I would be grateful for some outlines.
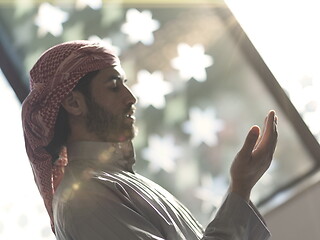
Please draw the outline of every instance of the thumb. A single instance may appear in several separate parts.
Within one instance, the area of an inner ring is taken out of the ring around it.
[[[243,146],[239,152],[238,154],[243,156],[244,157],[251,156],[253,150],[259,136],[260,130],[261,129],[257,126],[253,126],[249,131],[249,132],[246,138]]]

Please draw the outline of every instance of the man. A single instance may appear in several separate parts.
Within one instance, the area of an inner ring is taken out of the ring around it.
[[[260,128],[254,125],[250,130],[243,146],[237,155],[231,167],[231,184],[225,200],[214,219],[204,231],[186,208],[170,194],[158,185],[134,172],[132,167],[135,161],[133,145],[131,141],[135,135],[134,116],[136,99],[126,85],[126,77],[119,60],[111,51],[96,44],[86,41],[73,41],[54,46],[42,55],[30,72],[31,91],[23,104],[22,115],[26,144],[26,149],[34,171],[35,179],[52,222],[54,232],[59,240],[141,239],[189,240],[200,239],[234,240],[238,239],[261,240],[268,239],[270,235],[261,217],[250,201],[250,193],[253,187],[270,165],[277,140],[277,118],[274,111],[270,111],[265,121],[264,129],[259,138]]]

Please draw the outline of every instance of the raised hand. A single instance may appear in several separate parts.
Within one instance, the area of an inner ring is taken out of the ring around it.
[[[277,117],[274,111],[270,111],[265,120],[264,126],[261,135],[260,132],[260,128],[257,126],[253,126],[250,130],[246,138],[243,146],[236,156],[230,168],[231,182],[229,190],[230,192],[234,192],[238,194],[243,197],[247,201],[249,201],[251,191],[253,187],[266,171],[269,167],[271,163],[276,146],[278,133],[277,132]]]

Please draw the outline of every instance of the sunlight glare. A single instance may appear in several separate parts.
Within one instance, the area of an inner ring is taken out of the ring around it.
[[[314,134],[320,138],[320,129],[314,126],[314,121],[319,120],[320,100],[318,96],[320,77],[319,59],[320,53],[320,35],[318,30],[320,25],[319,4],[316,0],[305,1],[303,2],[295,0],[284,0],[280,1],[274,0],[263,1],[245,0],[241,1],[233,0],[227,0],[226,2],[266,63],[288,95]],[[304,82],[307,78],[311,85],[305,86]],[[310,110],[310,105],[314,106]]]

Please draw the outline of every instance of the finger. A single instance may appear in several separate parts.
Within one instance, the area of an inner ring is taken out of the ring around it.
[[[278,118],[276,115],[275,117],[274,132],[274,140],[275,138],[274,143],[274,147],[273,145],[272,149],[274,153],[277,144],[278,134],[277,126]]]
[[[258,126],[253,126],[249,131],[249,132],[246,138],[243,146],[239,152],[238,154],[246,158],[250,158],[253,150],[256,144],[258,137],[259,137],[260,129]]]
[[[257,145],[257,148],[266,150],[270,148],[268,147],[273,147],[275,140],[276,133],[275,128],[275,113],[273,110],[269,112],[267,119],[264,135],[263,133],[262,137],[258,147]]]
[[[254,149],[256,149],[260,143],[265,132],[267,120],[268,118],[268,116],[266,116],[264,120],[263,128],[261,134],[260,134],[258,139],[255,145]]]

